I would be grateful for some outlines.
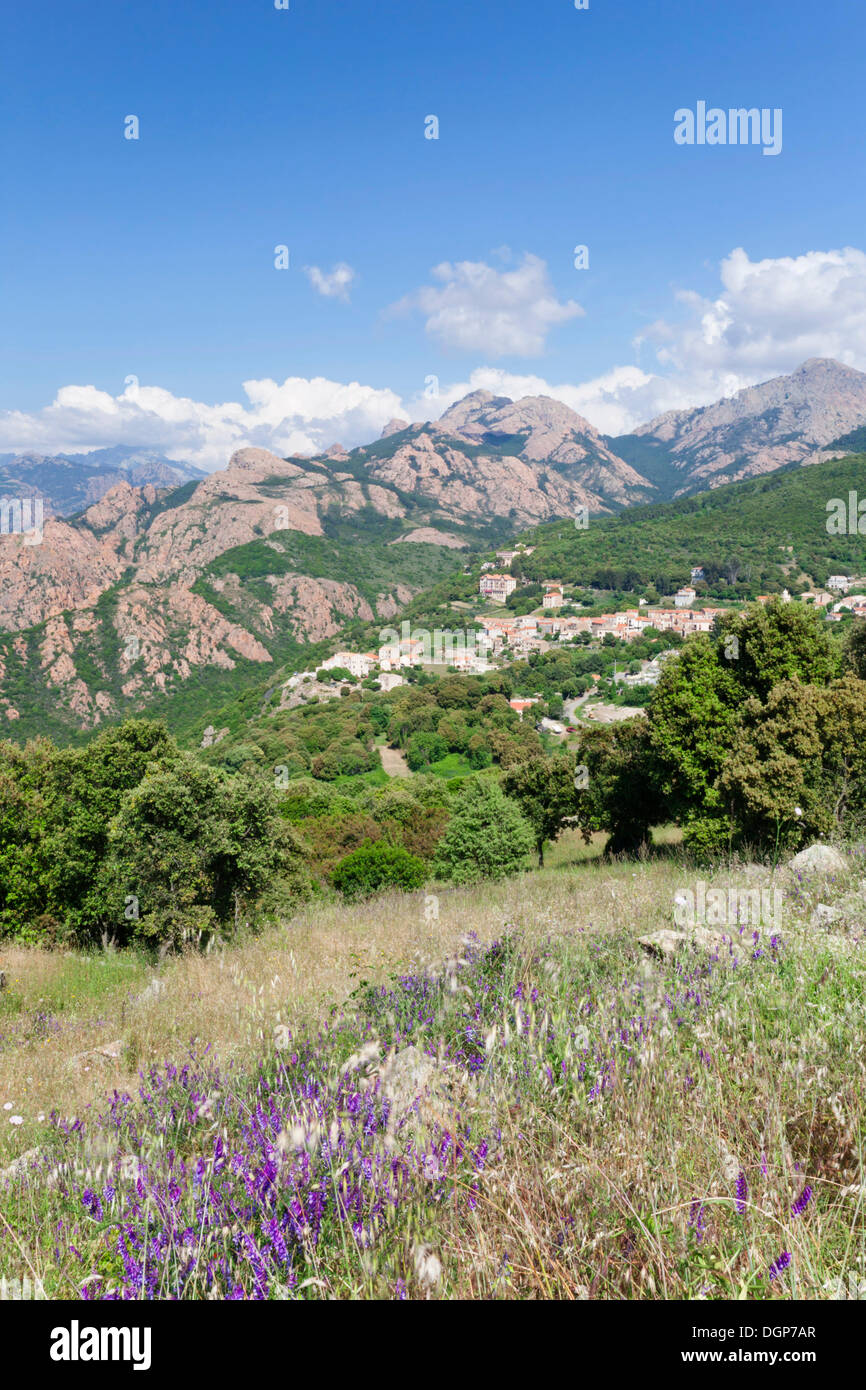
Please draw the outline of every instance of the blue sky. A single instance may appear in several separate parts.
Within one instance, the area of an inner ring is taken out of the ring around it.
[[[4,316],[0,449],[86,448],[116,442],[150,443],[213,468],[242,442],[284,450],[369,439],[393,413],[430,418],[474,385],[514,394],[547,388],[612,433],[671,406],[701,402],[791,368],[809,355],[833,355],[866,369],[864,20],[861,0],[664,0],[595,0],[579,12],[571,0],[374,0],[292,0],[287,12],[267,0],[151,0],[146,4],[84,1],[14,7],[5,18],[2,108],[5,195],[0,246]],[[700,102],[783,110],[783,149],[775,158],[755,146],[682,147],[673,142],[674,111]],[[140,139],[124,140],[124,117],[139,117]],[[289,246],[291,269],[273,267],[277,245]],[[439,140],[424,139],[425,116],[439,117]],[[575,245],[589,247],[589,269],[573,267]],[[348,283],[340,295],[331,276],[338,265]],[[439,397],[423,394],[429,377],[439,380]]]

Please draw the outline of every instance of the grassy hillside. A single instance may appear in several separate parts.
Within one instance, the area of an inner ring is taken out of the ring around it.
[[[673,502],[632,508],[612,518],[593,519],[584,531],[564,521],[540,527],[522,539],[536,546],[536,553],[522,562],[523,573],[531,579],[558,578],[568,582],[606,588],[641,589],[652,583],[664,594],[689,581],[692,566],[704,566],[710,580],[709,589],[721,594],[751,596],[787,585],[792,588],[801,573],[820,585],[833,572],[861,573],[866,563],[864,537],[827,534],[827,503],[833,498],[847,498],[850,489],[866,496],[866,454],[806,467],[785,469],[765,477],[746,480]]]
[[[5,948],[0,1096],[17,1121],[0,1129],[0,1220],[17,1238],[0,1243],[0,1275],[40,1281],[48,1297],[128,1297],[393,1298],[824,1299],[847,1287],[866,1256],[862,1203],[863,965],[857,940],[812,933],[807,924],[815,895],[783,874],[784,917],[769,930],[732,928],[722,948],[683,943],[670,959],[650,956],[637,937],[672,925],[673,894],[695,884],[688,862],[661,856],[629,864],[572,863],[480,888],[387,896],[356,907],[322,901],[230,948],[179,957],[158,968],[161,991],[141,995],[150,973],[141,957],[111,953],[84,957]],[[709,876],[711,886],[758,881],[737,867]]]

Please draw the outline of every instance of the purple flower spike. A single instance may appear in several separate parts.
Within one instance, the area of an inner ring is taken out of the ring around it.
[[[744,1214],[746,1209],[746,1203],[748,1195],[748,1184],[744,1172],[741,1170],[738,1176],[736,1184],[736,1209],[739,1214]]]
[[[806,1185],[800,1195],[794,1202],[791,1207],[791,1214],[795,1217],[801,1216],[806,1207],[812,1199],[813,1191],[811,1185]]]
[[[779,1274],[790,1265],[792,1257],[789,1252],[783,1251],[777,1259],[770,1265],[769,1272],[769,1278],[772,1282]]]

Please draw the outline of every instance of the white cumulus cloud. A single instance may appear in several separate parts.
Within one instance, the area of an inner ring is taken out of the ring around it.
[[[349,291],[356,278],[356,272],[348,263],[340,262],[334,266],[330,272],[324,272],[317,266],[304,266],[304,272],[317,292],[325,297],[338,299],[344,302],[349,302]]]
[[[354,382],[342,383],[322,378],[287,377],[281,384],[271,379],[245,381],[243,386],[246,402],[229,401],[211,405],[175,395],[161,387],[132,385],[118,397],[89,385],[61,387],[51,405],[34,414],[11,411],[0,413],[0,451],[51,453],[78,452],[116,444],[145,445],[208,470],[224,467],[236,448],[259,445],[281,455],[320,452],[337,440],[349,446],[375,439],[389,419],[401,413],[401,399],[395,392]]]
[[[576,301],[559,302],[548,275],[545,261],[527,252],[517,268],[500,271],[483,262],[442,262],[430,271],[439,285],[422,287],[391,306],[391,315],[419,310],[425,317],[426,332],[446,348],[483,353],[493,358],[505,356],[537,356],[543,352],[550,329],[585,313]]]
[[[866,368],[866,253],[851,247],[839,250],[811,251],[798,256],[751,260],[744,248],[736,248],[721,262],[719,294],[711,299],[685,289],[676,296],[684,311],[679,320],[661,319],[650,327],[641,338],[654,347],[660,366],[678,375],[689,388],[711,398],[789,372],[809,357],[830,357],[860,369]]]

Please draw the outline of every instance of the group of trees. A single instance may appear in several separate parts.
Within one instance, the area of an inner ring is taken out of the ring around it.
[[[492,673],[483,677],[451,675],[402,689],[391,705],[392,714],[387,726],[387,736],[392,745],[405,749],[409,766],[414,771],[423,770],[438,762],[449,753],[457,753],[463,756],[471,769],[478,771],[495,764],[504,767],[541,753],[542,742],[530,723],[523,723],[508,702],[512,683],[505,673]]]
[[[856,627],[844,648],[835,642],[821,618],[805,606],[777,602],[726,615],[715,633],[689,640],[677,661],[670,662],[649,702],[645,719],[586,732],[580,751],[589,772],[589,784],[581,803],[581,822],[589,828],[610,830],[613,849],[632,850],[649,836],[650,826],[674,820],[682,825],[686,843],[701,853],[744,844],[760,850],[795,844],[823,833],[854,831],[866,820],[866,643]]]
[[[289,826],[279,818],[272,786],[261,779],[235,775],[209,767],[194,755],[181,752],[162,725],[142,719],[103,732],[83,750],[59,749],[46,740],[35,740],[22,749],[8,743],[0,745],[0,933],[34,941],[90,943],[108,937],[118,942],[171,943],[232,926],[265,889],[289,888],[300,867],[300,850]]]
[[[320,883],[334,882],[334,875],[342,861],[363,847],[378,844],[396,846],[428,866],[431,861],[455,799],[448,783],[436,777],[420,775],[408,780],[393,780],[382,786],[362,786],[351,792],[347,786],[335,787],[308,779],[291,782],[280,798],[280,811],[292,827],[303,850],[311,875]]]
[[[379,703],[373,693],[347,688],[345,698],[324,703],[311,703],[298,708],[270,714],[266,720],[252,724],[238,739],[232,738],[214,745],[205,755],[206,762],[231,771],[266,776],[276,764],[283,767],[288,777],[295,778],[309,774],[323,781],[335,781],[342,776],[354,776],[376,770],[380,765],[374,738],[387,727],[389,716],[387,706]]]

